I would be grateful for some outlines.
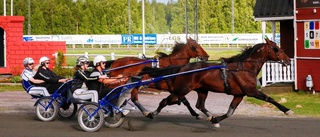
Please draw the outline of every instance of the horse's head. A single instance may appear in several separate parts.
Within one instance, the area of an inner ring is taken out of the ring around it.
[[[186,47],[187,47],[191,50],[188,50],[188,54],[192,57],[194,58],[198,58],[203,61],[207,61],[209,57],[209,56],[206,52],[201,46],[201,45],[196,42],[196,41],[191,38],[188,38],[187,40]]]
[[[289,57],[285,54],[283,50],[278,47],[275,42],[271,41],[267,38],[265,39],[266,41],[265,46],[267,46],[266,50],[267,49],[268,50],[267,55],[268,53],[268,59],[278,62],[279,62],[284,65],[287,66],[287,65],[291,65],[291,62]]]

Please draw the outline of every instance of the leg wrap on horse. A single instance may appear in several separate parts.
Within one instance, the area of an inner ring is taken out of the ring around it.
[[[133,101],[133,102],[138,108],[142,113],[148,112],[148,110],[147,110],[141,105],[139,101],[135,100],[137,101]]]

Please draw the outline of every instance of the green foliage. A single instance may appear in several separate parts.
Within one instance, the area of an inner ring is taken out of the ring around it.
[[[28,34],[28,21],[31,25],[31,34],[35,35],[56,34],[140,34],[142,33],[142,7],[141,0],[130,0],[130,10],[128,6],[128,0],[30,0],[31,4],[30,12],[30,21],[28,16],[28,0],[14,0],[14,15],[25,16],[24,29],[24,34]],[[145,33],[167,34],[169,32],[173,34],[178,34],[185,33],[186,17],[186,0],[172,0],[167,3],[158,3],[154,0],[145,0]],[[198,0],[198,33],[232,33],[232,5],[231,0]],[[253,20],[253,12],[256,0],[234,0],[234,33],[257,33],[261,32],[261,23]],[[195,0],[188,0],[187,6],[188,8],[187,17],[188,23],[188,33],[193,34],[196,28],[195,23]],[[267,23],[267,33],[271,33],[271,23]],[[7,0],[7,7],[10,7],[10,1]],[[3,2],[1,2],[0,7],[3,7]],[[279,24],[277,23],[277,29],[279,29]],[[1,9],[0,14],[4,14]],[[129,10],[130,12],[130,20],[129,17]],[[7,12],[8,16],[11,13]]]
[[[11,77],[11,82],[13,83],[17,83],[21,82],[21,80],[20,76],[15,76]]]
[[[62,51],[59,51],[57,55],[56,61],[53,71],[54,72],[58,75],[61,76],[68,78],[71,78],[73,76],[74,70],[71,68],[64,68],[63,66],[65,63],[65,57]]]

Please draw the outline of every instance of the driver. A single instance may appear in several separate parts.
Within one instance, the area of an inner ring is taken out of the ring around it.
[[[89,90],[95,90],[99,92],[99,99],[101,99],[109,93],[112,89],[113,88],[106,88],[109,87],[111,85],[117,85],[121,83],[127,83],[125,82],[129,79],[120,75],[116,76],[118,77],[114,77],[100,78],[94,81],[87,81],[87,85]],[[107,75],[102,71],[105,70],[106,60],[106,58],[105,57],[101,55],[97,55],[94,59],[93,62],[93,64],[95,67],[91,74],[90,73],[90,77],[99,77],[103,75]],[[114,100],[116,100],[115,98]]]
[[[46,87],[49,93],[52,94],[65,82],[69,79],[59,76],[49,69],[50,59],[48,57],[44,56],[42,57],[41,57],[39,61],[40,65],[34,77],[35,79],[39,79],[45,81],[44,83],[35,84],[38,86]]]
[[[74,74],[73,78],[71,91],[73,92],[73,97],[85,100],[91,99],[92,102],[98,102],[98,92],[95,90],[88,90],[84,87],[83,86],[84,82],[89,81],[96,80],[100,78],[107,78],[107,76],[105,75],[99,75],[101,76],[91,78],[89,77],[90,73],[88,72],[89,60],[88,58],[84,56],[80,56],[77,60],[76,62],[76,66],[75,67],[76,71]]]
[[[42,87],[37,87],[33,85],[35,84],[41,84],[45,82],[44,80],[37,79],[33,78],[34,74],[33,70],[34,68],[34,60],[32,58],[28,57],[23,60],[23,64],[25,68],[22,72],[21,75],[23,88],[25,89],[27,93],[31,95],[35,95],[50,96],[46,88]]]

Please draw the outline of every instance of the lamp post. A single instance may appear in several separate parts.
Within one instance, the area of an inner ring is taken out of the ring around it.
[[[198,41],[198,0],[195,0],[195,5],[194,12],[195,16],[194,19],[195,17],[194,22],[194,27],[195,25],[194,29],[195,28],[194,30],[195,36],[194,36],[196,41]]]
[[[13,0],[11,0],[11,16],[13,16]]]
[[[129,36],[131,33],[131,11],[130,0],[128,0],[128,30]]]
[[[3,3],[4,15],[5,17],[6,15],[6,0],[4,0]]]
[[[234,34],[234,0],[232,0],[232,34]]]
[[[142,0],[142,38],[143,50],[143,54],[145,54],[145,20],[144,9],[145,11],[144,6],[144,1],[146,0]]]
[[[188,37],[188,0],[185,0],[185,13],[186,23],[185,26],[186,24],[185,28],[186,38]]]
[[[30,0],[28,0],[28,35],[32,34],[31,33],[31,29],[30,18],[30,9],[31,11],[30,6]]]

